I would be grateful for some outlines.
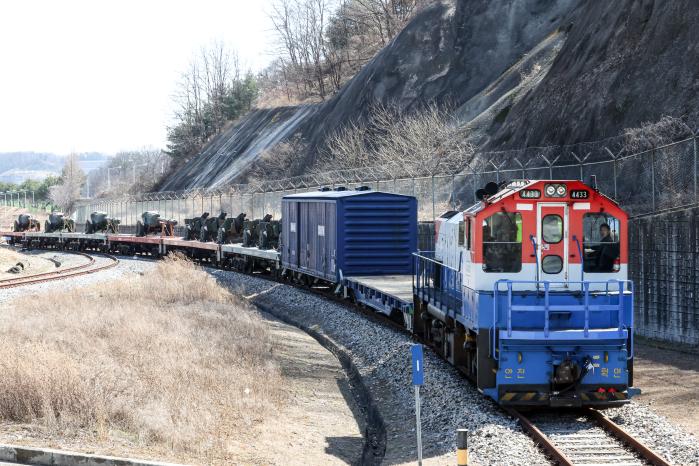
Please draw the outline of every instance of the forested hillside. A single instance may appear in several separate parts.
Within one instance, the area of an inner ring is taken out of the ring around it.
[[[174,175],[162,189],[220,186],[249,178],[267,164],[287,176],[330,167],[357,165],[359,160],[340,157],[350,145],[354,154],[373,152],[378,138],[392,131],[398,135],[382,141],[405,146],[405,158],[419,149],[437,152],[462,151],[453,161],[465,161],[479,151],[578,143],[617,136],[632,128],[669,117],[694,129],[699,97],[699,33],[696,27],[699,13],[691,1],[623,0],[616,2],[592,2],[580,0],[513,0],[505,3],[485,0],[437,1],[419,9],[401,31],[332,96],[328,94],[322,102],[279,110],[253,112],[223,133]],[[425,120],[436,131],[422,131],[426,137],[413,137],[419,121]],[[444,134],[448,143],[429,138],[429,134]],[[361,162],[370,167],[371,159]]]

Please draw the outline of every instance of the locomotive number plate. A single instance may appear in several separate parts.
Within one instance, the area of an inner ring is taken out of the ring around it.
[[[520,198],[525,199],[537,199],[541,197],[541,193],[540,190],[534,189],[526,189],[520,191]]]
[[[588,199],[589,197],[589,191],[587,190],[572,190],[571,189],[570,194],[571,199]]]

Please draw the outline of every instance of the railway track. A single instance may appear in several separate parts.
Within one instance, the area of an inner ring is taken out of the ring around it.
[[[537,442],[554,464],[564,466],[672,466],[667,461],[628,432],[596,409],[584,408],[574,411],[533,411],[530,419],[520,411],[510,408],[505,408],[508,413],[519,420],[524,431]],[[355,307],[349,304],[347,300],[337,296],[331,287],[310,286],[286,280],[284,283],[320,296],[361,314],[365,317],[406,334],[426,346],[431,347],[430,343],[410,333],[400,324],[360,303]],[[278,283],[279,281],[264,275],[255,275],[261,278]],[[434,353],[443,359],[439,351]]]
[[[20,277],[16,277],[0,280],[0,289],[18,287],[32,284],[41,283],[89,274],[108,269],[117,265],[119,261],[115,256],[105,254],[101,255],[110,260],[102,265],[95,266],[96,261],[94,256],[81,252],[69,252],[72,254],[84,256],[88,261],[82,264],[61,269],[55,271],[36,274]]]
[[[590,408],[567,412],[532,412],[529,417],[517,410],[508,409],[509,413],[519,420],[524,431],[533,438],[552,460],[556,464],[564,466],[671,466],[665,460],[599,411]]]

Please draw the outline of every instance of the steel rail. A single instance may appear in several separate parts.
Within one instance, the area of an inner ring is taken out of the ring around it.
[[[116,266],[120,262],[117,258],[108,254],[103,255],[110,260],[107,264],[92,268],[88,268],[95,263],[94,257],[83,253],[78,253],[90,257],[91,261],[89,264],[84,264],[80,266],[49,273],[49,275],[43,274],[33,275],[16,279],[11,279],[9,281],[0,281],[0,289],[18,287],[32,284],[43,283],[57,280],[61,280],[73,277],[85,275],[108,269]]]
[[[609,434],[642,460],[654,466],[672,466],[654,451],[599,411],[592,408],[582,408],[581,412],[595,425]],[[505,408],[512,417],[518,419],[523,429],[542,449],[551,459],[555,463],[562,466],[575,466],[576,463],[559,448],[554,441],[525,416],[514,408]]]
[[[54,276],[63,274],[67,272],[82,269],[93,265],[95,261],[93,257],[87,254],[81,252],[65,251],[61,251],[61,253],[67,253],[84,256],[90,260],[86,263],[79,265],[42,273],[27,275],[19,277],[13,277],[0,280],[0,287],[9,287],[14,282],[22,282],[28,279]]]
[[[595,423],[618,440],[630,447],[634,451],[640,455],[644,459],[654,466],[672,466],[654,451],[633,436],[598,410],[587,408],[586,413]]]
[[[574,466],[574,464],[570,458],[563,452],[538,428],[528,419],[517,410],[510,408],[506,408],[506,411],[513,417],[519,420],[523,429],[555,462],[561,466]]]

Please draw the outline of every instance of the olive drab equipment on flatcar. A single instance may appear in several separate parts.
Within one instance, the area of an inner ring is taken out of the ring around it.
[[[159,213],[155,211],[146,211],[141,214],[141,219],[137,221],[136,228],[136,236],[143,237],[152,234],[159,234],[162,236],[174,236],[174,227],[178,222],[175,220],[170,220],[162,219]]]
[[[226,218],[222,226],[219,226],[216,236],[216,242],[219,244],[227,244],[241,242],[243,237],[243,227],[247,213],[241,213],[236,217],[232,218],[230,217]]]
[[[476,192],[479,202],[462,212],[449,212],[435,221],[435,251],[416,253],[414,328],[434,343],[447,359],[464,368],[482,392],[503,404],[534,404],[556,406],[611,405],[627,402],[637,391],[633,386],[633,285],[627,278],[628,251],[627,234],[627,216],[615,202],[584,183],[573,180],[518,180],[502,184],[491,183]]]
[[[119,219],[109,217],[107,213],[96,211],[90,214],[90,218],[86,220],[85,227],[85,234],[104,233],[118,234],[120,221]]]
[[[44,227],[46,233],[61,232],[63,231],[68,232],[74,232],[75,228],[75,225],[73,220],[65,216],[65,214],[61,212],[53,211],[45,222],[45,229]]]
[[[204,223],[209,216],[209,212],[204,212],[200,217],[190,218],[184,218],[185,228],[185,235],[182,239],[189,240],[194,240],[199,239],[202,227]]]
[[[13,232],[40,231],[40,222],[29,214],[19,214],[18,218],[14,221]]]

